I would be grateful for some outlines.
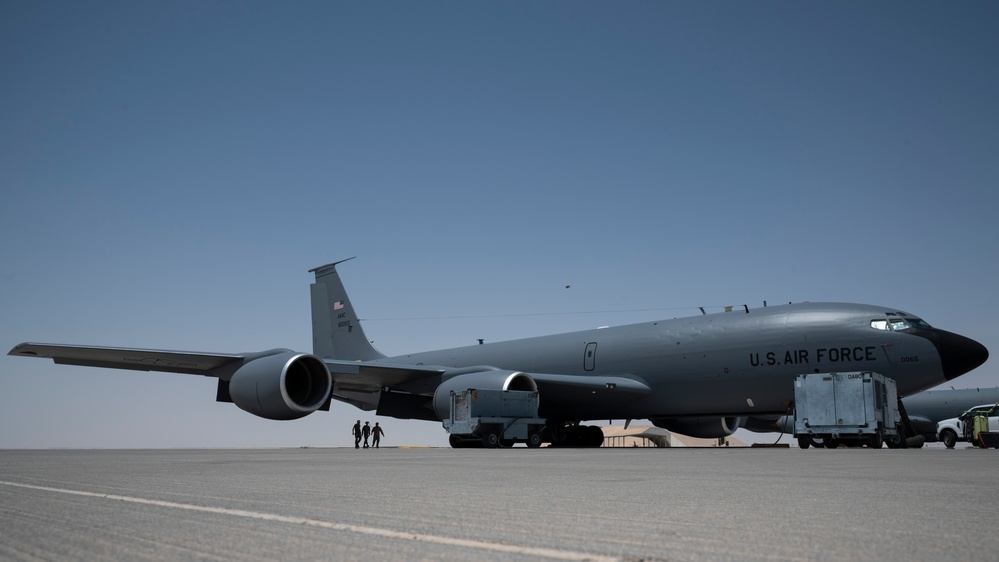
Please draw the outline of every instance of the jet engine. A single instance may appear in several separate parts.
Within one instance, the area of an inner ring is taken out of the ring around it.
[[[737,417],[707,417],[705,418],[655,418],[649,419],[653,424],[669,431],[697,438],[718,438],[730,436],[743,424],[745,418]]]
[[[232,400],[240,409],[261,417],[273,420],[291,420],[301,418],[320,408],[329,398],[332,386],[332,377],[324,362],[319,358],[312,355],[289,351],[252,360],[245,364],[234,373],[229,382],[229,394]]]
[[[469,389],[537,391],[537,385],[533,378],[522,372],[506,370],[487,370],[460,374],[448,377],[446,372],[444,380],[435,391],[433,403],[435,412],[440,419],[444,420],[450,417],[450,394],[452,390],[458,392]]]

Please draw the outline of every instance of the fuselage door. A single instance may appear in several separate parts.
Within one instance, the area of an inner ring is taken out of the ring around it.
[[[584,354],[584,371],[593,371],[595,368],[595,354],[597,343],[595,342],[591,342],[586,344]]]

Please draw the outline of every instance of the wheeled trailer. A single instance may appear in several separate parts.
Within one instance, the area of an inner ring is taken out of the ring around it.
[[[483,446],[491,448],[502,446],[511,446],[518,442],[524,442],[529,447],[540,447],[543,441],[542,432],[547,421],[538,417],[538,392],[527,391],[466,389],[461,391],[450,391],[451,406],[449,418],[443,421],[444,428],[449,432],[451,446],[457,448]]]

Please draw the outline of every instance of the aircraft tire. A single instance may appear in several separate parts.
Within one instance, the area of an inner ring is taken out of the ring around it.
[[[842,440],[838,439],[829,438],[825,440],[825,448],[830,449],[838,449],[840,445]]]
[[[588,446],[597,448],[601,446],[604,440],[604,435],[602,429],[598,426],[586,426],[586,442]]]
[[[582,430],[582,426],[571,426],[565,428],[565,436],[559,445],[569,447],[580,447],[585,446],[585,436]]]
[[[449,443],[452,448],[462,448],[465,446],[463,440],[456,435],[449,435]]]
[[[804,435],[797,437],[797,441],[800,449],[807,449],[811,446],[812,442],[809,436]]]

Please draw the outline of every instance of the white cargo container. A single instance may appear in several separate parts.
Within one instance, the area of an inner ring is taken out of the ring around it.
[[[794,433],[802,449],[812,445],[834,448],[842,444],[857,446],[867,445],[873,448],[881,448],[886,439],[899,441],[901,420],[895,381],[878,373],[864,372],[822,373],[799,375],[795,380],[795,418]]]

